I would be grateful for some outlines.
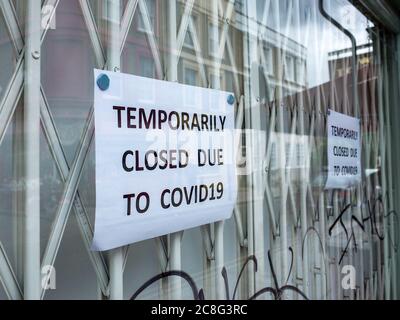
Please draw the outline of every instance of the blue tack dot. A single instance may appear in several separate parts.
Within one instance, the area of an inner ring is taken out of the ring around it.
[[[229,105],[233,105],[235,101],[235,97],[233,95],[229,95],[227,99],[227,101]]]
[[[110,84],[110,80],[108,76],[105,74],[101,74],[97,79],[96,83],[101,91],[105,91],[109,88]]]

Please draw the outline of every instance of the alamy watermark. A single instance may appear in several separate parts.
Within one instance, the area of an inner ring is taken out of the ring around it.
[[[47,290],[49,289],[54,290],[56,289],[56,271],[54,267],[50,265],[46,265],[42,267],[41,272],[41,283],[42,289]]]
[[[356,288],[356,270],[354,266],[350,265],[344,265],[341,271],[342,276],[343,275],[341,283],[342,288],[345,290],[355,290]]]
[[[44,29],[48,28],[49,29],[56,29],[56,14],[55,7],[52,5],[44,5],[41,12],[42,17],[41,20],[41,27]]]

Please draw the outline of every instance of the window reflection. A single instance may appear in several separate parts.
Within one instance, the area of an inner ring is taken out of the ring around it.
[[[168,0],[145,0],[136,7],[121,53],[121,71],[145,77],[169,80],[169,68],[176,68],[177,80],[187,85],[214,88],[233,92],[236,100],[234,107],[237,114],[244,113],[243,121],[236,124],[240,136],[238,163],[239,194],[237,209],[244,225],[241,235],[234,217],[225,224],[225,245],[226,263],[231,273],[238,274],[241,267],[239,260],[250,251],[249,247],[260,245],[264,250],[257,256],[266,278],[271,276],[266,267],[267,248],[271,248],[277,270],[284,270],[287,248],[283,248],[280,236],[286,234],[285,243],[293,248],[296,262],[291,280],[304,291],[303,274],[308,269],[315,290],[306,292],[313,298],[343,298],[344,294],[338,286],[338,262],[346,245],[354,211],[370,222],[364,231],[358,227],[354,236],[364,246],[356,253],[352,242],[343,259],[348,264],[351,256],[359,259],[355,266],[361,269],[362,254],[370,260],[364,264],[365,278],[357,278],[357,285],[360,289],[366,282],[377,291],[384,253],[383,241],[379,237],[384,234],[383,223],[390,198],[390,188],[387,176],[389,162],[386,124],[390,116],[384,108],[384,63],[387,53],[380,45],[384,32],[346,0],[323,0],[327,12],[356,38],[357,70],[353,70],[351,42],[348,37],[320,14],[317,0],[257,0],[217,1],[196,0],[189,15],[186,32],[179,34],[188,1],[178,0],[176,9],[177,41],[181,46],[170,44]],[[93,68],[98,67],[87,25],[79,0],[60,0],[56,12],[56,29],[48,31],[42,45],[42,87],[57,128],[70,167],[81,144],[81,135],[92,106]],[[359,190],[323,191],[327,169],[326,148],[326,112],[328,108],[361,118],[363,141],[363,182]],[[43,253],[62,195],[62,183],[50,149],[43,148],[41,161],[43,181],[42,223]],[[7,216],[12,210],[11,195],[19,188],[12,177],[13,145],[16,134],[13,127],[8,129],[0,158],[0,202],[4,203],[1,212],[0,240],[9,242],[5,250],[12,250],[10,230],[2,231],[11,219]],[[12,44],[3,15],[0,10],[0,102],[12,78],[18,56]],[[145,270],[149,278],[159,271],[153,247],[147,242],[134,245],[139,255],[146,257],[147,264],[130,260],[128,276]],[[94,157],[92,148],[82,174],[83,178],[78,190],[92,218],[94,211],[94,190],[87,187],[94,184]],[[106,59],[109,38],[106,1],[89,0],[90,5]],[[324,235],[326,259],[337,263],[329,265],[332,291],[323,293],[323,257],[315,239],[306,241],[302,224]],[[196,274],[196,280],[211,276],[210,260],[196,252],[197,265],[192,262],[192,257],[182,257],[183,264]],[[202,248],[200,229],[186,232],[182,251],[193,254],[195,245]],[[194,107],[197,98],[189,87],[183,97],[188,108]],[[330,237],[329,228],[341,213],[346,230],[334,226]],[[141,277],[129,277],[128,290],[141,286]],[[23,1],[14,1],[19,18],[23,18]],[[310,261],[307,266],[302,258],[302,249],[309,250]],[[357,115],[353,100],[354,94],[358,95],[360,108]],[[247,297],[247,282],[240,288],[242,299]],[[177,56],[177,66],[169,65],[170,54]],[[129,1],[122,0],[121,13],[123,18]],[[81,240],[76,229],[69,242]],[[68,268],[68,257],[61,255],[63,268]],[[357,76],[357,88],[352,85],[353,73]],[[261,277],[256,275],[254,282],[259,286]],[[60,279],[61,286],[69,287],[65,280]],[[155,289],[151,297],[163,294]],[[78,278],[75,286],[84,286]],[[349,202],[351,210],[343,212]],[[209,285],[207,295],[215,288]],[[65,270],[56,270],[60,277]],[[281,218],[287,225],[280,226]],[[314,269],[320,272],[314,277]]]

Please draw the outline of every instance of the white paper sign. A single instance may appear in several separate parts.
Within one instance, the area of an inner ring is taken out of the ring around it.
[[[233,97],[231,93],[123,74],[95,70],[94,107],[95,112],[96,204],[95,232],[92,246],[93,250],[107,250],[132,243],[205,224],[230,218],[236,201],[237,192],[234,131],[234,108]],[[102,91],[96,81],[105,74],[109,79],[109,88]]]
[[[339,113],[332,110],[328,110],[327,130],[328,130],[327,144],[328,162],[328,177],[325,188],[328,189],[345,189],[360,183],[361,179],[361,154],[360,131],[360,120],[356,118]]]

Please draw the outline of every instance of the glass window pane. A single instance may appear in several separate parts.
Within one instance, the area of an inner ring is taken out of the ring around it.
[[[239,191],[232,216],[222,224],[214,223],[184,231],[180,240],[168,235],[131,244],[123,272],[123,298],[129,298],[147,281],[173,267],[188,274],[207,299],[247,299],[261,288],[287,285],[301,291],[285,290],[281,296],[271,294],[259,295],[259,299],[375,299],[394,298],[393,285],[399,269],[391,259],[398,254],[398,183],[396,163],[400,154],[397,144],[398,98],[398,44],[393,33],[371,18],[377,14],[356,8],[358,1],[338,0],[321,1],[309,0],[224,0],[166,1],[160,0],[120,1],[68,0],[52,1],[49,5],[57,5],[54,21],[42,40],[40,51],[41,111],[42,115],[40,147],[34,155],[26,154],[24,140],[24,84],[25,65],[17,66],[25,51],[12,36],[25,31],[26,0],[3,1],[0,14],[0,241],[18,279],[22,282],[25,269],[21,259],[24,189],[29,182],[24,180],[23,169],[29,157],[40,160],[40,253],[42,259],[50,248],[56,248],[54,265],[57,273],[57,289],[47,291],[45,299],[94,299],[99,297],[100,275],[108,279],[108,254],[89,251],[96,210],[96,168],[95,149],[96,129],[87,151],[83,134],[93,110],[93,69],[110,68],[112,53],[120,56],[121,72],[138,76],[187,84],[181,98],[189,114],[199,100],[197,87],[232,92],[234,97],[235,137],[227,144],[238,154],[235,175]],[[341,189],[326,189],[326,182],[330,173],[329,122],[331,111],[358,119],[360,127],[361,182]],[[172,278],[150,284],[137,298],[142,299],[194,298],[191,287],[181,278],[181,291],[171,287]],[[341,286],[343,266],[352,266],[357,271],[353,289]],[[116,46],[110,45],[111,22],[119,24],[121,42]],[[61,214],[61,238],[49,243]],[[109,8],[113,4],[118,6],[119,14],[111,20]],[[85,151],[84,163],[77,162],[80,150]],[[172,141],[179,147],[188,141],[183,137],[180,141]],[[0,299],[6,296],[5,287],[0,285]],[[138,148],[140,142],[132,141],[132,148]],[[71,202],[67,196],[72,190],[74,197]],[[75,168],[76,175],[72,177],[67,174]],[[148,183],[160,184],[159,178]],[[355,48],[348,34],[355,38]],[[202,177],[193,177],[194,184]]]

